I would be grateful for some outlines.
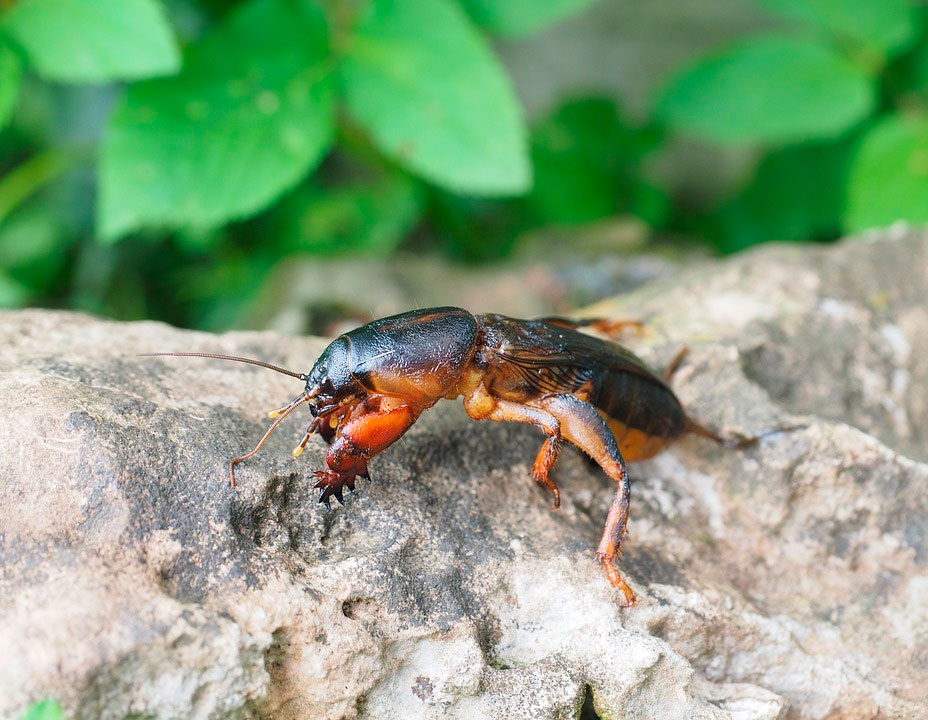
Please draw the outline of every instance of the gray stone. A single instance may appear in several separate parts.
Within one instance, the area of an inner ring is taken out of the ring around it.
[[[928,235],[898,229],[827,248],[770,247],[727,261],[701,264],[600,308],[613,314],[647,318],[648,332],[627,342],[658,368],[684,343],[691,349],[673,384],[694,418],[725,433],[763,434],[757,445],[736,451],[688,437],[651,461],[634,465],[632,518],[623,566],[641,601],[624,610],[592,557],[613,489],[577,452],[564,452],[556,471],[564,503],[556,513],[527,472],[541,437],[530,427],[471,422],[457,403],[442,403],[423,417],[402,440],[372,462],[372,478],[341,506],[321,507],[310,487],[324,449],[314,441],[297,461],[288,452],[303,430],[296,420],[285,425],[258,456],[239,466],[239,488],[227,486],[227,459],[253,447],[265,424],[261,413],[299,393],[299,382],[258,368],[203,360],[134,357],[137,352],[178,349],[243,354],[306,371],[326,341],[252,332],[214,336],[148,323],[119,324],[61,312],[23,311],[0,315],[0,717],[16,718],[35,698],[56,697],[72,718],[576,718],[589,686],[598,716],[617,719],[913,718],[928,704],[928,547],[925,383],[928,378]]]

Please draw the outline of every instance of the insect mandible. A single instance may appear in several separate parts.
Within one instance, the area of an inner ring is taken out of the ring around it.
[[[635,594],[616,569],[628,520],[630,484],[625,462],[650,458],[687,431],[721,442],[722,438],[690,419],[664,378],[651,371],[638,357],[620,345],[577,331],[601,321],[576,321],[560,318],[521,320],[494,314],[473,314],[461,308],[440,307],[417,310],[379,319],[339,336],[322,352],[309,373],[298,373],[257,360],[204,353],[150,353],[156,355],[207,357],[250,363],[287,374],[305,383],[305,390],[289,403],[268,414],[276,419],[252,451],[230,461],[230,483],[235,486],[235,465],[255,455],[278,425],[300,405],[307,404],[314,418],[292,455],[299,456],[313,434],[318,433],[329,445],[323,469],[315,473],[322,503],[334,497],[341,502],[344,489],[354,490],[356,476],[369,478],[368,461],[400,438],[426,410],[443,398],[462,397],[467,415],[478,420],[529,422],[547,435],[533,463],[532,477],[552,494],[554,507],[559,507],[559,489],[549,475],[564,439],[586,452],[617,485],[596,555],[610,583],[621,592],[626,605],[635,604]]]

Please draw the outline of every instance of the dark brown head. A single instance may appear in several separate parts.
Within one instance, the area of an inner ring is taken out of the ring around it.
[[[341,336],[329,344],[316,361],[309,374],[305,376],[306,381],[305,394],[309,400],[312,412],[316,415],[336,406],[344,400],[362,393],[363,389],[350,371],[350,342],[346,337]]]

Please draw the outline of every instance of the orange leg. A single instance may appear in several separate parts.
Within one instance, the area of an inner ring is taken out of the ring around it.
[[[662,379],[668,384],[684,359],[688,352],[689,348],[683,345],[677,352],[665,369],[662,374]]]
[[[589,454],[616,483],[617,489],[609,510],[603,532],[596,555],[610,583],[623,594],[626,606],[633,605],[636,601],[635,593],[622,578],[615,565],[621,555],[621,544],[625,534],[628,517],[630,494],[630,484],[624,461],[620,453],[614,436],[600,414],[592,406],[572,395],[562,394],[546,396],[535,402],[559,421],[561,432],[565,438]]]
[[[325,459],[326,469],[315,473],[319,479],[314,487],[321,488],[320,502],[327,502],[332,495],[341,502],[344,487],[354,490],[355,477],[359,475],[368,479],[367,461],[401,437],[416,420],[418,413],[405,404],[392,409],[374,411],[354,417],[339,429],[338,436],[330,446]]]
[[[556,459],[561,437],[565,438],[589,454],[618,485],[606,522],[596,555],[610,583],[622,593],[626,607],[636,602],[635,593],[622,578],[615,565],[621,554],[621,543],[625,533],[629,509],[630,485],[624,462],[612,432],[594,407],[572,395],[566,394],[544,396],[528,405],[493,398],[482,384],[464,399],[464,406],[469,415],[475,419],[528,422],[539,427],[550,436],[538,453],[533,470],[537,480],[555,493],[555,505],[559,500],[559,492],[547,474]]]
[[[593,318],[573,319],[556,316],[539,318],[547,324],[573,329],[590,328],[611,338],[619,337],[628,329],[633,329],[639,336],[644,332],[645,326],[643,322],[635,320],[617,320],[609,318]]]
[[[560,504],[560,492],[555,482],[549,478],[549,473],[557,459],[560,450],[561,438],[560,428],[558,420],[550,414],[540,409],[509,401],[496,399],[490,396],[484,385],[480,385],[474,392],[464,400],[465,409],[472,418],[480,420],[526,422],[536,425],[548,436],[537,454],[533,465],[532,474],[536,481],[551,493],[554,507],[558,508]]]

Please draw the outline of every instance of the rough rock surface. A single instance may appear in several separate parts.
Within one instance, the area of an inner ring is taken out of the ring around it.
[[[692,437],[651,461],[633,466],[633,507],[624,568],[641,601],[625,611],[591,558],[613,489],[578,453],[564,452],[556,471],[564,502],[557,513],[527,474],[541,437],[531,427],[471,422],[456,404],[442,402],[372,464],[373,479],[342,506],[319,506],[309,485],[323,450],[315,441],[297,462],[288,455],[303,425],[288,423],[257,457],[240,466],[238,489],[228,488],[225,462],[261,437],[263,413],[299,392],[297,381],[253,367],[200,360],[133,357],[136,352],[171,349],[237,353],[306,370],[325,342],[256,332],[213,336],[147,323],[117,324],[72,314],[34,311],[0,314],[0,715],[15,719],[33,699],[55,696],[73,718],[575,718],[588,691],[599,718],[625,719],[915,718],[928,705],[928,394],[928,235],[898,230],[826,248],[775,247],[684,271],[672,285],[653,284],[602,309],[647,320],[648,334],[629,343],[658,367],[683,343],[692,348],[673,383],[695,418],[726,433],[765,434],[757,445],[735,452]]]

